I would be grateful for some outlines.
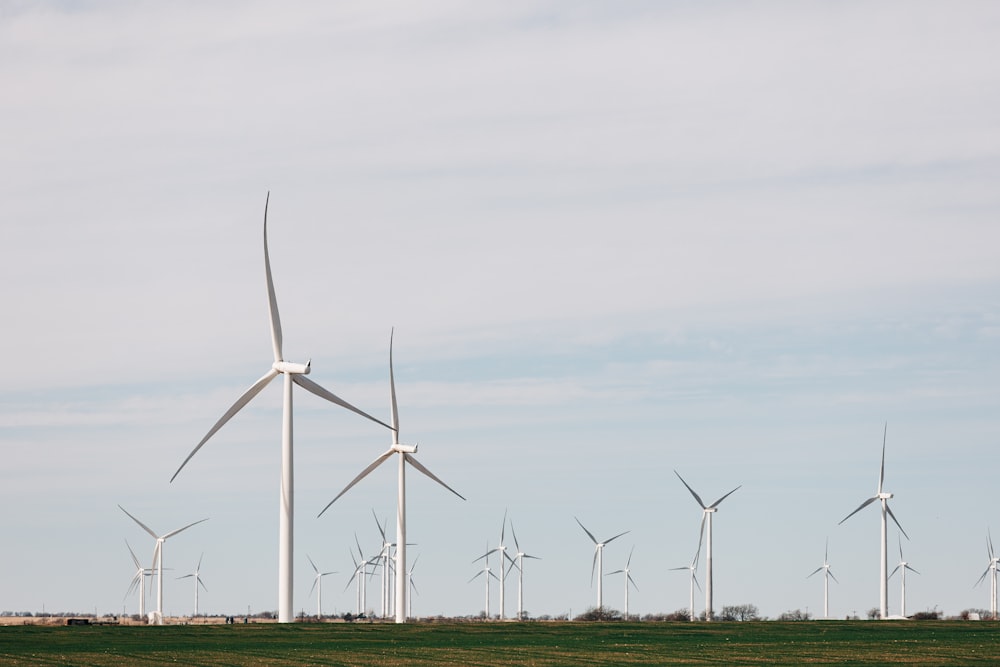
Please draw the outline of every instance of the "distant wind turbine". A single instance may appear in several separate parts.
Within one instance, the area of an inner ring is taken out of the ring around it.
[[[480,576],[485,575],[486,590],[485,595],[485,616],[486,620],[490,620],[490,587],[489,578],[491,576],[499,581],[499,577],[491,571],[489,564],[489,558],[490,552],[487,542],[487,552],[485,556],[482,556],[474,560],[473,563],[477,561],[485,558],[485,564],[483,568],[466,583],[470,583]]]
[[[917,574],[921,574],[916,570],[904,559],[901,544],[899,540],[899,545],[900,561],[889,575],[890,579],[896,571],[900,571],[901,575],[901,616],[906,617],[906,570],[909,570]]]
[[[696,585],[700,592],[701,588],[697,580],[696,573],[701,547],[700,539],[698,549],[693,559],[689,565],[680,567],[669,568],[674,571],[681,570],[687,570],[690,574],[690,582],[689,621],[696,621],[694,605],[694,592]]]
[[[377,458],[348,484],[319,514],[320,516],[338,499],[351,488],[394,454],[398,454],[398,494],[397,509],[396,570],[398,574],[396,582],[396,600],[395,619],[396,623],[406,623],[407,591],[405,579],[406,565],[406,499],[405,472],[407,463],[460,498],[466,500],[463,496],[446,484],[427,469],[413,456],[417,451],[417,445],[404,445],[399,442],[399,421],[393,370],[392,342],[393,342],[394,328],[390,336],[389,367],[391,416],[393,440],[389,449]],[[385,542],[383,529],[383,542]]]
[[[407,586],[409,593],[417,592],[416,584],[413,579],[413,571],[415,568],[416,563],[419,558],[419,555],[411,564],[409,569],[406,574],[406,578],[408,582],[408,586]],[[412,618],[412,595],[408,593],[407,600],[407,611],[406,613],[408,618]]]
[[[516,561],[516,565],[512,564],[511,567],[516,567],[518,570],[518,604],[517,619],[523,620],[523,558],[540,559],[539,557],[527,554],[522,551],[519,545],[512,521],[511,522],[512,535],[515,542],[516,552],[515,557]],[[510,567],[506,572],[509,574]]]
[[[145,608],[145,578],[152,575],[154,569],[144,567],[139,561],[127,540],[125,541],[136,569],[135,573],[130,583],[130,585],[125,595],[126,599],[137,587],[139,592],[139,615],[144,619],[146,615]]]
[[[315,573],[312,587],[309,595],[311,596],[313,590],[317,590],[317,618],[322,620],[322,578],[331,574],[334,574],[338,573],[334,571],[320,572],[311,558],[307,554],[307,558]]]
[[[631,576],[630,571],[630,563],[632,555],[634,551],[634,545],[630,551],[625,568],[623,569],[616,570],[607,574],[606,576],[623,573],[625,575],[624,579],[625,595],[625,621],[629,620],[629,583],[638,590],[638,588]]]
[[[154,538],[155,542],[154,555],[154,566],[157,571],[156,575],[158,588],[157,593],[157,607],[156,616],[154,620],[154,624],[162,624],[163,612],[163,543],[169,538],[193,526],[208,520],[208,518],[197,521],[175,530],[162,535],[158,535],[151,529],[134,516],[129,513],[120,505],[118,505],[121,510],[134,521],[150,535]]]
[[[501,535],[497,547],[490,549],[487,546],[487,552],[477,560],[486,558],[493,553],[499,553],[501,564],[501,574],[499,578],[500,586],[500,603],[499,619],[504,621],[505,615],[505,581],[506,577],[509,572],[505,559],[510,562],[511,566],[515,566],[515,561],[506,551],[506,547],[504,544],[505,530],[507,522],[507,513],[505,510],[502,526]]]
[[[887,422],[884,429],[882,457],[878,485],[876,494],[865,501],[856,509],[840,521],[838,525],[842,524],[848,519],[862,509],[875,501],[879,501],[881,506],[880,577],[880,619],[886,619],[888,615],[888,568],[887,545],[887,515],[892,518],[903,535],[908,537],[888,505],[888,501],[894,494],[883,491],[885,454],[887,427]]]
[[[283,338],[269,260],[267,238],[267,213],[269,193],[265,203],[264,222],[264,255],[266,282],[274,360],[269,371],[247,389],[213,426],[186,458],[171,478],[171,483],[191,459],[213,435],[244,407],[274,379],[280,375],[284,377],[282,432],[282,458],[279,506],[278,609],[279,622],[289,623],[294,621],[293,598],[293,554],[294,492],[292,388],[295,384],[324,399],[388,428],[392,427],[362,411],[305,377],[310,372],[311,362],[305,364],[290,362],[284,359],[282,348]]]
[[[990,533],[988,531],[988,544],[987,542],[989,562],[988,566],[974,586],[978,586],[988,575],[990,578],[990,612],[992,621],[997,619],[997,592],[997,570],[1000,559],[994,550]]]
[[[203,557],[203,552],[200,557],[197,565],[193,573],[187,574],[177,578],[180,579],[189,578],[193,577],[195,581],[194,590],[195,588],[195,596],[194,617],[197,617],[199,613],[199,586],[207,591],[207,588],[200,578],[200,568]]]
[[[597,606],[598,610],[603,610],[602,580],[603,578],[603,548],[612,541],[630,532],[626,531],[605,540],[599,542],[589,530],[580,522],[578,518],[574,517],[577,522],[596,546],[592,563],[592,577],[591,582],[593,585],[595,567],[598,571],[597,586]]]
[[[807,579],[820,572],[823,571],[824,583],[824,618],[829,618],[828,607],[828,589],[829,579],[833,578],[835,582],[839,583],[833,574],[828,559],[828,540],[827,540],[823,564],[807,576]]]
[[[705,589],[706,599],[706,621],[711,621],[713,617],[713,571],[712,567],[713,561],[712,544],[713,546],[712,516],[717,510],[719,504],[743,485],[738,486],[707,507],[698,495],[675,470],[675,473],[702,508],[703,512],[699,541],[699,554],[701,536],[705,534],[706,521],[707,523],[706,558],[706,585]]]

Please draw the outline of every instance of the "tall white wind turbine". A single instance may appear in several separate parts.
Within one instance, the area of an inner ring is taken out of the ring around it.
[[[822,571],[824,579],[824,618],[829,618],[828,607],[828,601],[829,579],[833,578],[835,582],[839,583],[833,574],[828,559],[828,540],[827,540],[823,564],[807,576],[807,579]]]
[[[987,542],[989,562],[988,566],[974,586],[978,586],[988,575],[990,578],[990,608],[991,620],[997,620],[997,571],[1000,560],[993,548],[991,536],[988,531],[988,544]]]
[[[278,612],[279,622],[286,623],[293,622],[293,545],[294,523],[294,486],[292,386],[296,384],[317,396],[349,410],[374,422],[390,428],[387,424],[360,410],[306,377],[310,373],[311,361],[304,364],[287,361],[283,355],[283,338],[269,260],[267,237],[267,212],[269,197],[268,193],[264,215],[264,253],[266,285],[274,360],[268,372],[247,389],[213,426],[186,458],[171,478],[171,483],[191,459],[213,435],[244,407],[274,379],[280,375],[284,377],[282,429],[282,459],[279,504]]]
[[[606,576],[611,576],[615,574],[619,574],[624,573],[625,601],[625,612],[624,620],[629,621],[629,583],[638,591],[638,588],[631,576],[630,571],[630,563],[634,550],[634,545],[629,554],[626,565],[623,569],[616,570],[607,574]]]
[[[880,559],[880,619],[886,619],[888,615],[888,570],[887,541],[887,515],[892,518],[903,535],[908,537],[888,505],[888,501],[894,494],[883,491],[885,454],[887,427],[886,423],[884,430],[882,456],[878,485],[876,494],[865,501],[856,509],[838,523],[841,524],[865,507],[878,500],[881,506]]]
[[[416,585],[413,576],[413,571],[415,568],[416,563],[419,558],[419,555],[411,564],[409,569],[406,573],[406,578],[408,583],[407,587],[408,591],[407,600],[407,609],[406,614],[408,618],[412,618],[412,593],[417,592]]]
[[[899,545],[900,561],[889,575],[890,579],[894,575],[896,571],[900,571],[901,575],[901,609],[900,613],[902,617],[906,617],[906,571],[909,570],[917,574],[921,574],[904,559],[900,540]]]
[[[512,563],[511,568],[516,567],[518,570],[518,602],[517,619],[523,620],[523,558],[540,559],[540,557],[530,555],[522,551],[519,545],[512,521],[511,522],[512,535],[515,542],[516,554],[515,553],[516,565]],[[507,568],[507,574],[509,574],[510,568]]]
[[[313,590],[317,590],[317,619],[322,619],[322,578],[331,574],[335,574],[338,573],[334,571],[320,572],[311,558],[307,554],[307,558],[315,573],[313,583],[309,595],[311,596]]]
[[[154,558],[154,566],[156,569],[157,583],[158,587],[157,594],[157,608],[156,615],[154,619],[154,624],[162,624],[163,612],[163,545],[167,539],[193,526],[208,520],[208,518],[197,521],[175,530],[162,535],[158,535],[151,529],[134,516],[129,513],[119,504],[119,508],[149,534],[155,539]]]
[[[694,591],[696,586],[700,592],[701,588],[697,580],[696,573],[701,547],[700,539],[698,549],[693,559],[689,565],[680,567],[670,568],[671,571],[686,570],[690,572],[690,584],[689,613],[689,621],[696,621],[694,605]]]
[[[348,484],[319,514],[319,517],[339,498],[362,479],[395,454],[398,454],[398,479],[396,561],[396,590],[395,623],[406,623],[407,591],[405,578],[406,568],[406,507],[405,474],[407,463],[463,500],[466,499],[432,473],[413,456],[417,451],[417,445],[407,445],[399,443],[399,419],[394,381],[392,347],[394,332],[393,328],[390,337],[389,364],[391,425],[393,441],[389,449],[377,458]]]
[[[630,532],[626,531],[603,541],[598,541],[589,530],[585,528],[578,518],[574,517],[577,522],[596,546],[592,563],[592,578],[591,582],[593,585],[595,567],[598,573],[597,582],[597,610],[603,610],[602,578],[603,580],[603,548],[612,541]]]
[[[705,589],[706,601],[705,621],[711,621],[713,617],[713,556],[712,547],[713,543],[712,516],[717,510],[719,504],[743,485],[738,486],[718,499],[710,505],[706,506],[698,495],[675,470],[675,473],[702,508],[703,512],[699,541],[699,554],[701,537],[705,534],[705,528],[707,522],[706,556],[706,585]]]
[[[193,577],[195,581],[194,588],[195,598],[194,613],[194,617],[197,617],[199,613],[199,586],[207,592],[207,588],[200,578],[200,568],[203,558],[203,552],[194,571],[194,572],[178,577],[178,579],[191,578]]]

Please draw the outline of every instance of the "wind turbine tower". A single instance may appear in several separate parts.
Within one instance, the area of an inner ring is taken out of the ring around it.
[[[991,536],[988,531],[988,552],[989,562],[988,566],[975,585],[978,586],[988,575],[990,578],[990,612],[992,621],[997,619],[997,571],[1000,560],[993,548]]]
[[[517,614],[518,620],[523,620],[523,558],[540,559],[540,558],[523,552],[519,546],[515,530],[511,520],[512,535],[515,542],[516,554],[516,566],[518,570],[518,610]],[[516,567],[513,563],[510,567]]]
[[[296,384],[317,396],[388,428],[393,428],[355,407],[306,377],[311,371],[311,361],[304,364],[286,361],[283,355],[283,337],[269,260],[267,237],[267,214],[269,199],[268,192],[264,215],[264,256],[266,285],[274,359],[270,369],[248,389],[237,400],[212,427],[182,463],[171,479],[171,483],[191,459],[211,437],[279,375],[283,376],[282,456],[279,502],[278,610],[279,622],[290,623],[294,621],[293,594],[294,477],[292,387]]]
[[[195,588],[195,596],[194,617],[197,617],[199,613],[199,586],[207,591],[207,588],[200,578],[200,567],[203,557],[203,553],[199,558],[198,563],[194,572],[177,578],[180,579],[189,578],[193,577],[195,581],[194,590]]]
[[[889,575],[890,578],[894,575],[896,571],[900,571],[901,575],[901,616],[906,617],[906,587],[905,589],[906,570],[910,570],[917,574],[921,574],[908,563],[904,560],[900,540],[899,545],[900,561],[894,569]]]
[[[807,579],[822,571],[824,579],[824,619],[829,618],[828,607],[828,601],[829,579],[833,578],[835,582],[839,583],[833,574],[828,561],[828,539],[825,552],[823,564],[807,576]]]
[[[319,517],[339,498],[362,479],[391,457],[398,454],[398,481],[396,559],[395,618],[396,623],[405,623],[407,606],[406,567],[406,491],[405,479],[406,465],[407,463],[463,500],[463,496],[446,484],[432,473],[413,456],[417,451],[417,445],[407,445],[399,443],[399,419],[394,381],[392,349],[394,328],[390,336],[389,361],[390,396],[392,443],[389,449],[377,458],[348,484],[319,514]]]
[[[887,544],[887,515],[892,518],[903,535],[908,537],[888,505],[888,500],[892,498],[893,494],[884,491],[884,467],[887,429],[887,423],[884,429],[882,457],[878,485],[876,494],[866,500],[856,509],[844,518],[838,525],[842,524],[852,516],[868,505],[876,501],[880,501],[881,509],[880,556],[880,619],[886,619],[888,615],[888,567]]]
[[[634,551],[634,545],[631,550],[624,568],[610,572],[607,576],[624,573],[625,601],[624,614],[625,612],[625,620],[629,621],[629,583],[638,590],[637,586],[631,576],[629,567],[632,555]]]
[[[585,528],[578,518],[574,517],[577,522],[596,546],[592,563],[592,583],[593,585],[595,567],[598,573],[597,582],[597,606],[598,610],[603,610],[603,595],[602,590],[603,568],[603,548],[612,541],[626,534],[631,531],[626,531],[603,541],[598,541],[589,530]]]
[[[707,523],[706,558],[706,585],[705,589],[706,599],[706,621],[711,621],[713,617],[713,555],[712,548],[713,542],[712,517],[723,500],[740,488],[741,484],[707,507],[698,495],[683,479],[675,469],[675,473],[702,508],[703,512],[699,541],[699,554],[701,536],[705,534],[705,528]]]

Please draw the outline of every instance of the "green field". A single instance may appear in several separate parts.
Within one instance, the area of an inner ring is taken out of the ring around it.
[[[92,626],[76,627],[0,626],[0,665],[348,665],[352,666],[437,665],[489,666],[730,664],[818,664],[861,665],[912,664],[935,665],[1000,664],[1000,624],[983,622],[912,622],[818,621],[811,622],[681,623],[490,623],[386,625],[378,624],[268,624],[188,626]]]

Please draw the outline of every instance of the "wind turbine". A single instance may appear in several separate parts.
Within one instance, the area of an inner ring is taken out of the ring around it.
[[[674,571],[681,570],[688,570],[690,573],[690,585],[689,620],[693,621],[697,620],[695,615],[694,606],[694,590],[696,586],[701,590],[700,584],[697,582],[696,571],[701,549],[701,543],[699,539],[699,544],[698,549],[690,565],[669,569]]]
[[[706,558],[706,585],[705,589],[706,599],[706,621],[711,621],[713,614],[712,598],[713,590],[713,572],[712,565],[713,561],[712,546],[712,516],[717,510],[719,504],[743,485],[738,486],[707,507],[698,495],[675,470],[675,473],[702,508],[703,512],[699,540],[699,554],[701,537],[705,534],[706,520],[707,522]]]
[[[900,562],[889,575],[890,578],[894,575],[896,571],[900,571],[901,575],[901,616],[905,618],[906,616],[906,593],[905,586],[906,570],[910,570],[917,574],[921,574],[908,563],[904,560],[901,545],[901,541],[899,541]]]
[[[397,576],[395,590],[396,596],[395,623],[406,623],[407,591],[405,579],[406,565],[406,508],[405,475],[407,463],[460,498],[466,500],[463,496],[450,487],[432,473],[413,456],[417,451],[418,445],[407,445],[399,443],[399,421],[393,370],[392,346],[394,333],[394,328],[390,334],[389,366],[392,443],[389,449],[377,458],[348,484],[319,514],[319,517],[339,498],[362,479],[395,454],[398,454],[398,488],[397,511],[396,570],[401,576]],[[385,538],[383,529],[383,543]]]
[[[833,578],[835,582],[840,583],[833,574],[828,559],[828,538],[825,551],[823,564],[811,573],[806,578],[810,578],[821,571],[824,571],[824,618],[829,618],[828,609],[828,590],[829,578]]]
[[[177,578],[180,579],[193,577],[195,580],[195,598],[194,617],[198,617],[199,605],[199,584],[207,593],[207,588],[200,578],[200,567],[203,557],[203,552],[199,558],[198,563],[194,572]]]
[[[875,501],[879,501],[881,506],[880,577],[880,619],[887,619],[888,578],[887,543],[887,515],[892,518],[903,535],[909,538],[888,506],[888,501],[894,494],[883,491],[884,475],[884,466],[887,426],[887,422],[884,429],[882,456],[878,485],[876,494],[865,501],[856,509],[844,518],[838,525],[842,524],[848,519],[862,509]]]
[[[416,563],[419,558],[419,555],[412,563],[409,570],[407,571],[406,576],[408,583],[408,590],[413,589],[409,592],[417,592],[416,586],[412,576]],[[407,595],[407,610],[406,614],[408,618],[412,618],[412,595]]]
[[[595,566],[598,570],[597,589],[597,607],[599,611],[603,609],[602,580],[603,578],[603,549],[607,544],[630,531],[626,531],[603,541],[598,541],[589,530],[585,528],[578,518],[574,517],[577,522],[594,543],[595,549],[592,565],[592,578],[591,582],[593,585]]]
[[[487,553],[473,561],[473,563],[484,558],[485,558],[485,563],[484,567],[466,583],[470,583],[480,576],[485,574],[486,591],[485,598],[485,616],[486,620],[490,620],[490,592],[489,577],[491,576],[499,581],[499,577],[490,570],[489,563],[489,557],[490,553],[487,542]]]
[[[518,577],[518,609],[517,616],[519,620],[523,620],[523,558],[540,559],[540,558],[523,552],[519,546],[518,542],[512,521],[511,522],[512,535],[515,542],[516,554],[515,553],[516,565],[512,563],[511,567],[517,567],[519,572]],[[506,571],[509,575],[510,568]]]
[[[208,520],[208,518],[197,521],[163,535],[158,535],[134,516],[129,513],[120,505],[118,505],[120,509],[156,540],[154,551],[154,564],[157,571],[157,607],[156,616],[154,620],[154,624],[162,624],[163,603],[163,544],[169,538],[193,526]]]
[[[139,592],[139,615],[145,619],[145,578],[152,575],[153,569],[144,567],[139,561],[127,540],[125,541],[136,569],[136,571],[130,583],[130,585],[125,595],[126,599],[137,587]]]
[[[634,545],[631,550],[624,569],[616,570],[607,574],[606,576],[623,573],[625,574],[624,582],[625,588],[625,620],[628,621],[629,617],[629,583],[638,590],[638,588],[631,576],[629,567],[631,558],[634,551]]]
[[[509,572],[507,565],[504,561],[505,558],[512,566],[516,564],[511,556],[506,552],[506,547],[504,544],[505,531],[507,520],[507,513],[505,510],[502,526],[501,535],[497,547],[493,549],[488,549],[486,553],[477,560],[486,558],[493,553],[499,553],[501,562],[500,591],[500,606],[499,619],[504,621],[505,615],[505,582],[506,576]]]
[[[213,426],[186,458],[171,478],[171,483],[191,459],[213,435],[244,407],[274,379],[280,375],[284,377],[282,429],[282,459],[279,505],[278,605],[279,622],[286,623],[293,622],[293,554],[294,492],[292,387],[295,383],[317,396],[349,410],[374,422],[390,428],[387,424],[362,411],[305,377],[311,371],[311,361],[304,364],[285,361],[282,349],[283,343],[282,332],[269,261],[267,238],[267,213],[269,198],[269,192],[265,203],[264,222],[264,256],[267,293],[274,360],[268,372],[247,389]]]
[[[989,563],[987,568],[976,583],[976,587],[990,574],[991,591],[990,589],[990,612],[992,621],[997,619],[997,575],[998,563],[1000,563],[1000,557],[997,556],[993,548],[991,536],[988,531],[988,551]]]
[[[322,619],[322,577],[338,573],[334,571],[320,572],[311,558],[307,555],[310,564],[314,570],[315,574],[312,587],[309,594],[311,596],[313,590],[317,590],[317,620]]]

